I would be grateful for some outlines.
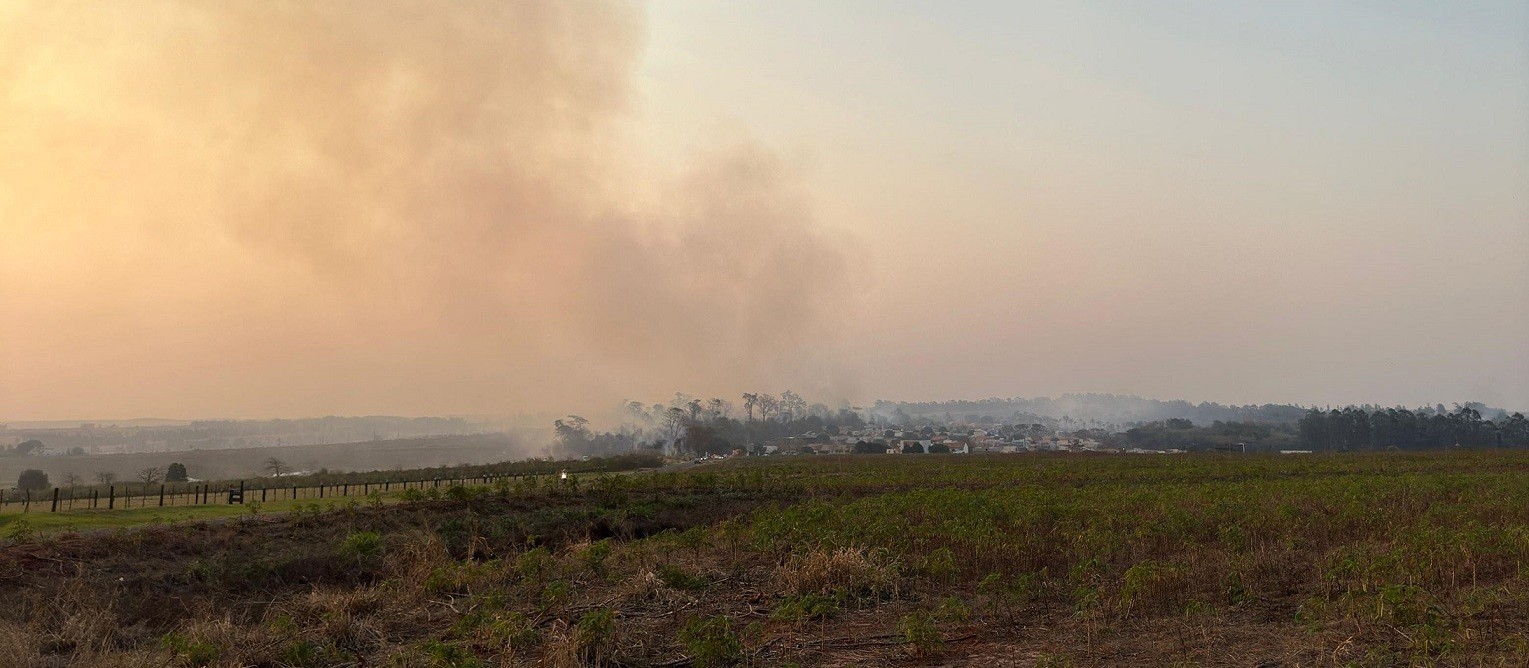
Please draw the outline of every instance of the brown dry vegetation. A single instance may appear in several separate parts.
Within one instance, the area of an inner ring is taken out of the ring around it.
[[[1270,457],[849,457],[730,463],[674,474],[591,477],[555,487],[529,482],[448,491],[445,499],[378,508],[357,503],[338,510],[85,535],[30,536],[18,531],[0,553],[0,663],[31,666],[107,666],[888,665],[1055,666],[1142,665],[1266,666],[1529,665],[1529,455],[1498,452],[1279,459]]]

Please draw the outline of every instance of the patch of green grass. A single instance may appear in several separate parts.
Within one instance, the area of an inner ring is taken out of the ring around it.
[[[209,504],[196,506],[138,507],[127,509],[81,509],[47,512],[45,507],[40,511],[35,507],[26,513],[8,511],[0,514],[0,533],[10,524],[24,519],[34,531],[43,532],[127,528],[146,525],[255,516],[250,512],[251,504]],[[353,498],[340,497],[325,499],[285,499],[260,503],[258,516],[306,510],[316,506],[320,511],[343,509]],[[380,503],[398,503],[404,500],[401,493],[376,496]]]
[[[692,591],[704,589],[708,583],[705,577],[692,574],[677,566],[670,564],[661,564],[655,570],[655,575],[667,586],[675,589]]]

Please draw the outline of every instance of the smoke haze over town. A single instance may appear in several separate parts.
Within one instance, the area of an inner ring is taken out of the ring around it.
[[[1473,401],[1520,411],[1529,402],[1529,11],[1521,2],[1405,6],[1311,3],[1185,7],[1090,4],[939,3],[655,2],[17,2],[0,10],[0,421],[342,415],[615,415],[625,400],[667,402],[676,390],[737,402],[742,392],[796,390],[834,409],[874,402],[1100,392],[1239,404],[1425,405]]]

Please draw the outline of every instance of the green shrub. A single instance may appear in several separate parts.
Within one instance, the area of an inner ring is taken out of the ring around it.
[[[800,622],[832,618],[839,610],[839,601],[834,597],[817,594],[806,594],[797,596],[789,596],[780,603],[771,614],[773,618],[781,621]]]
[[[365,531],[350,534],[343,540],[338,549],[339,554],[344,558],[356,561],[358,564],[372,562],[381,557],[384,551],[384,542],[382,537],[378,532]]]
[[[578,654],[587,664],[596,665],[603,663],[610,653],[614,644],[615,618],[614,611],[607,609],[602,609],[587,613],[580,619],[574,629],[574,639]]]
[[[690,656],[694,665],[700,668],[707,668],[730,665],[742,660],[743,650],[741,639],[732,629],[731,621],[725,614],[712,617],[691,619],[678,633],[678,638]]]
[[[35,541],[37,537],[37,531],[27,519],[23,518],[19,518],[10,523],[6,530],[6,537],[18,543],[27,543]]]
[[[937,649],[943,644],[943,640],[930,615],[923,613],[913,613],[902,617],[900,624],[900,630],[906,643],[911,646],[916,654],[926,654]]]
[[[585,569],[598,575],[604,575],[606,571],[605,565],[613,550],[609,539],[604,539],[591,544],[580,552],[580,561]]]
[[[521,577],[525,579],[531,579],[543,576],[550,572],[555,564],[555,560],[547,549],[542,547],[537,547],[518,555],[514,563],[514,570]]]

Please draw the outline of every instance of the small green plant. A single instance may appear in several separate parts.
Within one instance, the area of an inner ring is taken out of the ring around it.
[[[680,629],[678,638],[692,659],[693,664],[699,668],[707,668],[730,665],[741,660],[743,652],[742,642],[738,634],[733,631],[731,621],[725,614],[712,617],[693,619]]]
[[[293,640],[282,653],[282,664],[304,668],[318,668],[331,665],[343,660],[343,656],[338,649],[328,642],[316,642],[299,638]]]
[[[988,610],[991,614],[1000,615],[1010,623],[1015,622],[1017,610],[1035,597],[1039,579],[1044,574],[1028,573],[1013,578],[997,573],[991,573],[978,582],[977,591],[985,597]]]
[[[1146,560],[1132,566],[1124,572],[1120,596],[1122,607],[1128,611],[1138,611],[1143,610],[1154,611],[1172,608],[1182,597],[1184,586],[1183,577],[1188,568],[1178,564],[1167,564],[1153,560]]]
[[[530,579],[540,577],[550,572],[555,564],[555,560],[547,549],[542,547],[536,547],[517,556],[514,562],[514,570],[521,578]]]
[[[817,594],[807,594],[788,597],[779,604],[772,613],[773,618],[781,621],[800,622],[827,619],[832,617],[839,612],[839,601],[834,597]]]
[[[943,640],[938,629],[935,625],[931,616],[925,613],[911,613],[902,618],[900,624],[900,630],[905,641],[910,647],[914,654],[923,655],[930,653],[936,650],[943,644]]]
[[[216,662],[221,654],[220,648],[208,642],[189,638],[181,634],[172,632],[164,636],[161,640],[161,646],[174,652],[181,665],[192,666],[204,666]]]
[[[615,616],[613,610],[602,609],[587,613],[580,619],[574,629],[574,639],[579,654],[589,665],[599,665],[607,658],[613,647],[615,624]]]
[[[432,640],[422,644],[421,649],[429,658],[429,665],[433,668],[477,668],[484,665],[466,649],[456,645],[436,640]]]
[[[706,544],[708,540],[708,533],[705,527],[701,526],[695,526],[686,530],[678,536],[677,541],[680,547],[692,550],[694,552],[698,552],[700,548]]]
[[[971,617],[971,608],[954,595],[945,598],[935,612],[933,616],[942,621],[953,622],[965,622]]]
[[[953,552],[947,548],[939,548],[918,559],[914,569],[921,574],[933,580],[942,581],[950,581],[957,572],[956,562]]]
[[[545,610],[565,601],[571,596],[572,590],[571,584],[565,580],[555,580],[547,583],[541,590],[539,598],[543,609]]]
[[[344,558],[355,561],[358,565],[373,562],[382,556],[384,549],[384,543],[381,535],[376,532],[364,531],[350,534],[343,540],[338,549],[339,554]]]
[[[35,541],[37,535],[37,531],[27,519],[21,518],[12,522],[6,530],[6,537],[18,543],[27,543]]]
[[[1047,653],[1043,653],[1036,661],[1036,668],[1072,668],[1074,664],[1071,658],[1064,655],[1060,655]]]
[[[513,612],[497,617],[488,624],[493,637],[515,649],[525,649],[533,646],[539,641],[539,634],[536,622],[521,612]]]
[[[1224,592],[1224,598],[1227,604],[1232,605],[1240,605],[1248,600],[1249,596],[1240,574],[1236,572],[1232,572],[1226,577]]]
[[[598,575],[604,575],[606,570],[606,562],[613,550],[609,539],[604,539],[591,544],[580,553],[580,559],[585,569]]]
[[[661,564],[655,570],[656,577],[668,587],[681,590],[697,590],[704,589],[707,585],[707,581],[704,577],[691,574],[677,566],[670,564]]]

